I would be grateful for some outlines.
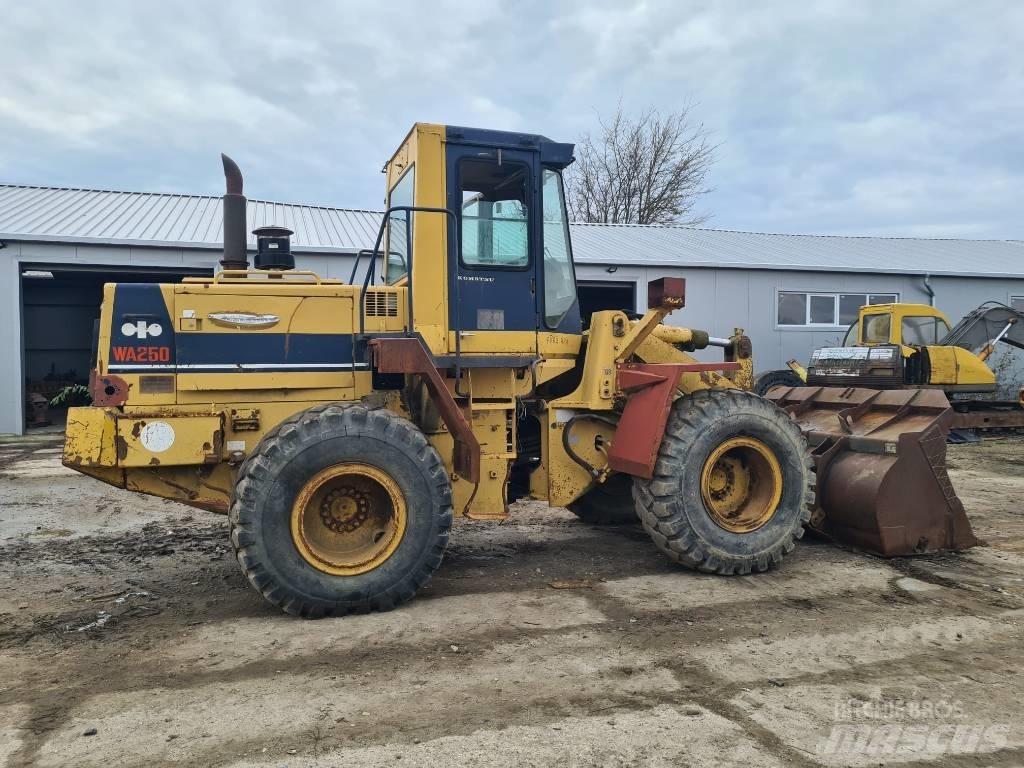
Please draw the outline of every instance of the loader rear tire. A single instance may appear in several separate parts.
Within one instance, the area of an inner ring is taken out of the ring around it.
[[[639,522],[632,490],[632,477],[624,474],[615,474],[604,483],[593,488],[566,507],[584,522],[593,525],[627,525]]]
[[[634,493],[641,522],[659,549],[681,565],[704,572],[726,575],[762,572],[780,563],[784,555],[791,551],[809,519],[812,498],[810,460],[804,438],[791,418],[775,405],[751,393],[732,389],[700,391],[680,398],[673,404],[652,479],[636,479]]]
[[[231,539],[244,574],[263,597],[289,614],[308,618],[389,610],[412,598],[440,565],[453,519],[450,482],[440,456],[414,424],[388,410],[368,408],[362,405],[327,404],[294,415],[267,434],[238,470],[230,511]]]

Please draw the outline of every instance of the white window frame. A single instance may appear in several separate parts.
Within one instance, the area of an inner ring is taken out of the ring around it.
[[[893,297],[893,302],[876,302],[881,303],[898,303],[900,299],[900,293],[895,291],[885,292],[877,292],[844,290],[835,292],[823,291],[785,290],[780,289],[776,291],[775,304],[775,328],[779,330],[786,330],[825,329],[830,330],[847,328],[850,323],[840,323],[839,319],[840,297],[844,295],[864,295],[869,306],[873,297]],[[806,297],[805,308],[805,322],[801,324],[784,324],[779,322],[779,302],[781,295],[802,294]],[[833,301],[833,319],[831,323],[811,323],[811,297],[831,297]]]

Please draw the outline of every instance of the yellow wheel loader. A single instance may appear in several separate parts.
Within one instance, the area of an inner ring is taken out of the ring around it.
[[[160,285],[106,284],[92,382],[93,406],[69,411],[64,464],[109,484],[230,515],[230,538],[245,576],[267,600],[291,614],[312,617],[392,608],[411,598],[440,566],[455,513],[479,520],[505,520],[511,501],[525,496],[573,508],[582,518],[607,519],[608,508],[635,513],[659,549],[686,567],[719,574],[746,574],[774,567],[792,549],[811,513],[813,480],[807,446],[796,424],[781,408],[751,393],[751,341],[738,330],[727,340],[661,322],[684,303],[684,281],[667,277],[649,284],[649,310],[638,320],[617,311],[598,312],[582,333],[562,179],[574,147],[541,136],[417,123],[386,165],[387,206],[374,247],[362,254],[347,283],[294,269],[288,229],[259,228],[253,269],[249,269],[242,176],[225,157],[223,270],[214,277]],[[722,345],[722,362],[698,362],[684,351]]]

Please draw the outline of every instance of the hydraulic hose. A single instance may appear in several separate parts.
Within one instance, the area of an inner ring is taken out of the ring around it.
[[[574,451],[570,443],[570,433],[573,425],[578,421],[587,419],[600,422],[611,426],[617,428],[617,422],[607,417],[592,413],[583,413],[572,416],[566,423],[562,431],[562,445],[567,455],[576,463],[588,472],[592,478],[597,478],[601,476],[601,471],[591,465]]]

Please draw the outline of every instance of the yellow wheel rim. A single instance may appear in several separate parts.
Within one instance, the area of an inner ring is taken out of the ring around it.
[[[701,476],[701,494],[706,509],[715,523],[726,530],[738,533],[750,532],[762,527],[774,516],[780,502],[782,490],[782,474],[779,462],[772,451],[761,441],[747,437],[736,437],[725,441],[714,450],[703,465]]]
[[[324,469],[307,482],[296,498],[291,513],[291,534],[297,550],[308,563],[321,571],[334,575],[357,575],[377,568],[392,555],[403,538],[407,525],[407,506],[400,488],[388,474],[375,467],[360,463],[344,463]]]

